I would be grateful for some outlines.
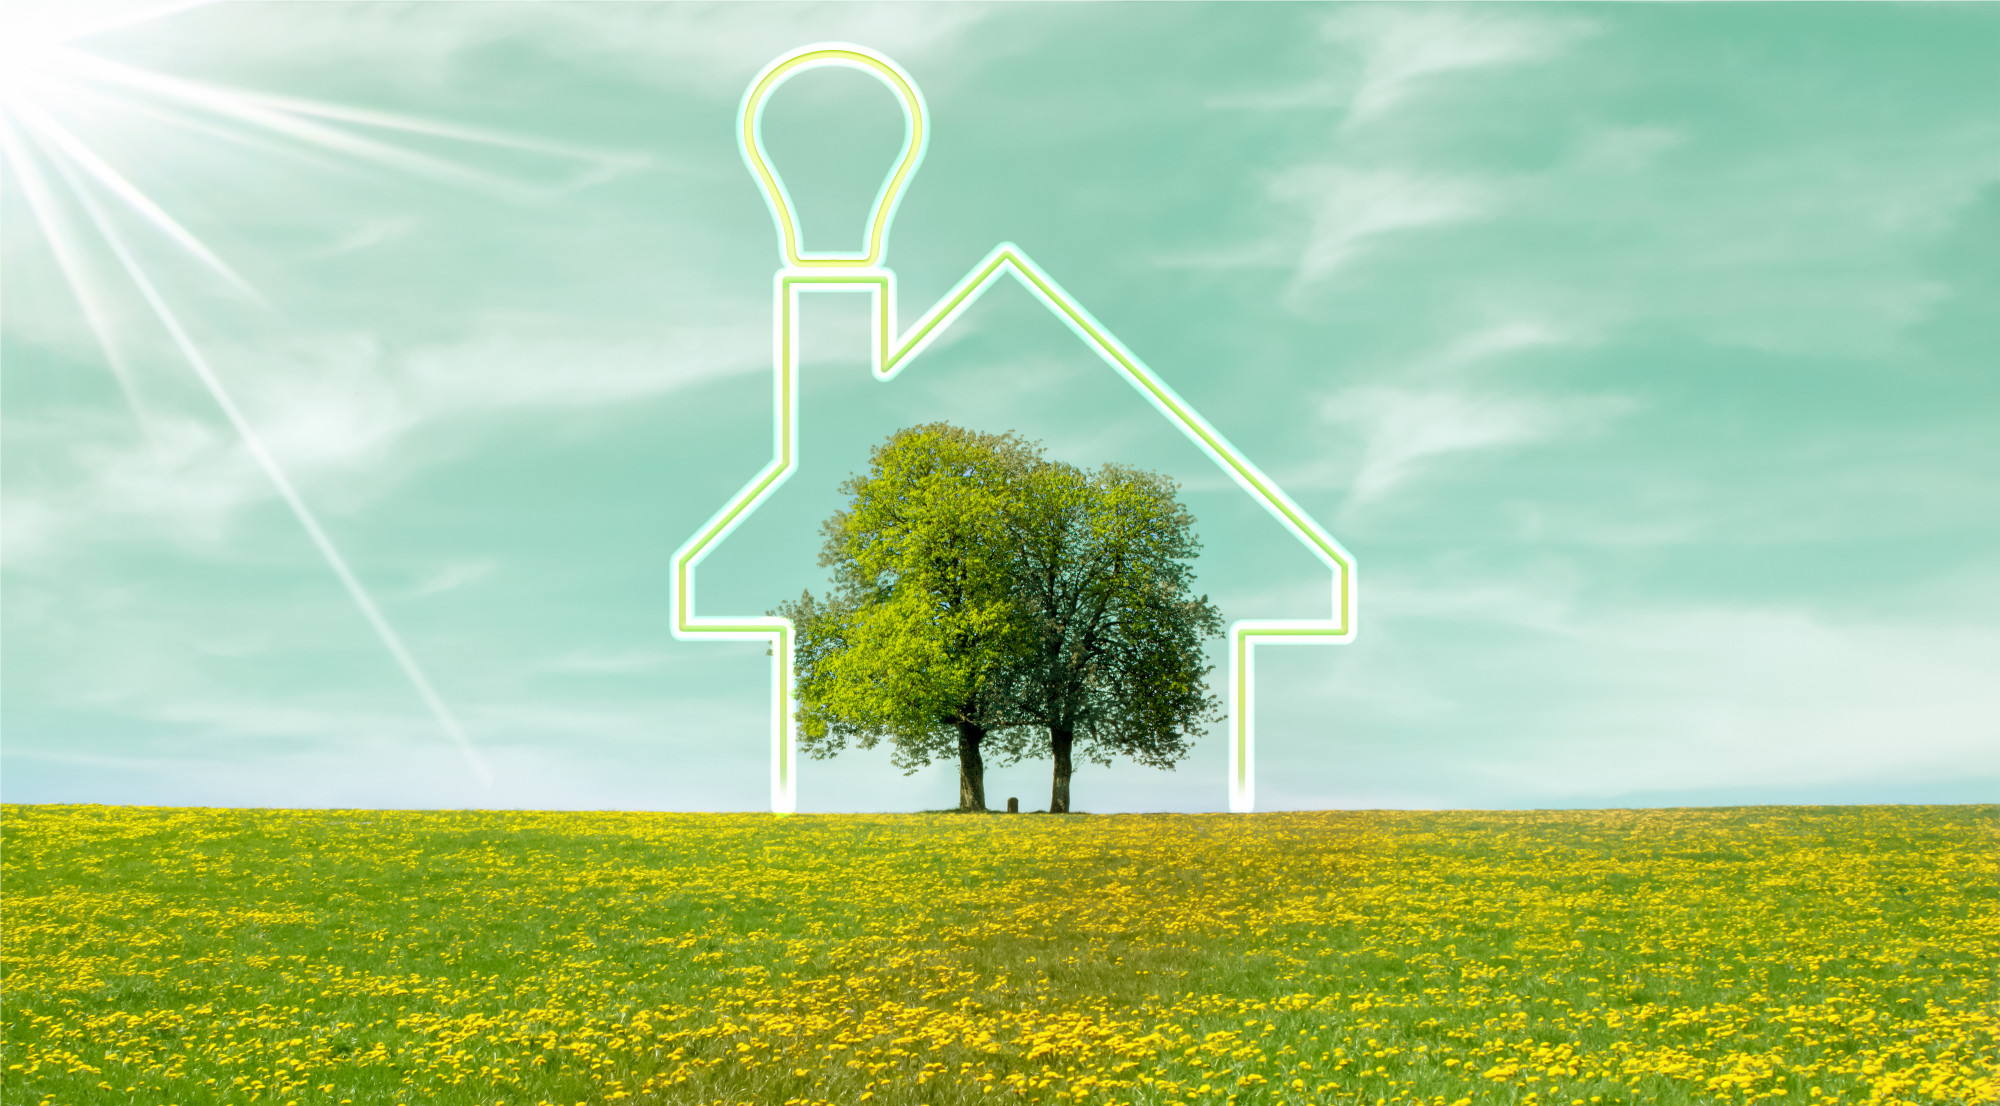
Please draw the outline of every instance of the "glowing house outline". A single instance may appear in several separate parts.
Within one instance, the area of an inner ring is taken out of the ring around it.
[[[873,297],[872,362],[877,380],[891,381],[1004,273],[1014,277],[1313,553],[1332,573],[1332,618],[1298,620],[1240,620],[1229,624],[1229,802],[1234,813],[1254,809],[1254,649],[1257,644],[1345,644],[1355,635],[1356,589],[1353,558],[1280,489],[1015,245],[1002,242],[898,338],[895,273],[881,265],[890,221],[904,188],[920,163],[927,138],[927,114],[918,88],[892,60],[864,47],[830,42],[794,50],[770,63],[751,84],[742,103],[740,141],[746,164],[762,186],[779,233],[783,266],[774,276],[774,458],[675,553],[671,606],[671,630],[676,639],[765,640],[773,652],[771,806],[779,814],[796,809],[795,726],[791,687],[793,627],[784,618],[700,616],[696,612],[696,570],[709,551],[783,484],[795,469],[798,391],[795,325],[799,296],[806,291],[862,292]],[[905,145],[873,204],[864,253],[802,252],[799,226],[783,182],[771,168],[761,138],[762,107],[772,91],[795,74],[826,65],[856,69],[882,81],[900,99],[905,115]]]

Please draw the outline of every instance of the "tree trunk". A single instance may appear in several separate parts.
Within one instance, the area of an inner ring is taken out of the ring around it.
[[[957,725],[959,734],[960,790],[959,810],[968,812],[986,810],[983,777],[983,760],[979,749],[986,732],[984,728],[970,722],[960,721]]]
[[[1052,795],[1049,810],[1051,814],[1070,812],[1070,785],[1072,770],[1071,752],[1074,738],[1073,731],[1051,727],[1050,734],[1054,763]]]

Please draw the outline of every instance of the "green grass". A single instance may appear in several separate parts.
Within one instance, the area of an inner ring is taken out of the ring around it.
[[[1994,967],[2000,959],[1994,806],[1006,818],[252,810],[8,806],[0,809],[2,1103],[335,1103],[860,1102],[1418,1103],[1987,1102],[1997,1099]]]

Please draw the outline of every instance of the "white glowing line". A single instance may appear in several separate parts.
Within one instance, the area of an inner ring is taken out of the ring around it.
[[[675,553],[670,626],[674,636],[770,640],[774,662],[772,810],[787,814],[795,808],[796,774],[791,770],[795,723],[788,690],[792,626],[783,618],[696,615],[696,569],[718,542],[758,508],[794,471],[797,452],[797,338],[793,324],[799,293],[806,291],[868,291],[877,309],[872,358],[877,379],[888,383],[1003,274],[1013,276],[1217,464],[1332,572],[1332,619],[1238,620],[1230,625],[1230,810],[1248,813],[1255,803],[1254,660],[1258,644],[1343,644],[1355,635],[1357,589],[1353,558],[1280,488],[1015,245],[1003,242],[898,338],[895,274],[878,263],[902,187],[920,164],[924,148],[924,103],[913,82],[888,58],[864,47],[832,43],[801,48],[774,61],[752,82],[743,102],[739,139],[746,164],[763,185],[787,265],[776,274],[776,316],[774,328],[774,455],[771,461]],[[807,254],[797,247],[802,235],[785,188],[764,159],[759,128],[763,98],[789,74],[811,65],[838,65],[868,73],[890,87],[902,104],[909,140],[877,199],[866,255]]]
[[[32,104],[16,103],[12,106],[22,119],[59,147],[61,151],[117,196],[244,294],[257,302],[263,299],[229,266],[184,227],[53,119]]]
[[[137,263],[105,215],[76,178],[58,160],[57,167],[130,278],[137,287],[255,459],[401,669],[484,786],[491,786],[493,777],[457,721],[394,630],[264,445],[143,269]]]
[[[137,391],[130,367],[111,337],[113,331],[105,305],[99,297],[67,218],[27,149],[4,114],[0,114],[0,147],[4,147],[29,206],[45,236],[70,289],[84,311],[89,328],[105,356],[127,404],[149,441],[152,437],[151,426]]]

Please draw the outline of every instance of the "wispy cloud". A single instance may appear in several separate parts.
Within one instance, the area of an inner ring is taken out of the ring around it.
[[[1502,382],[1484,379],[1495,363],[1547,349],[1591,344],[1598,336],[1533,315],[1505,315],[1466,330],[1379,367],[1379,383],[1355,386],[1318,398],[1317,415],[1339,430],[1335,437],[1317,441],[1312,461],[1273,469],[1273,474],[1288,490],[1337,489],[1347,492],[1347,509],[1362,507],[1417,475],[1428,460],[1452,453],[1532,444],[1569,435],[1591,433],[1638,406],[1625,396],[1559,397],[1504,392]],[[1222,475],[1205,471],[1183,482],[1188,489],[1209,490],[1235,487]]]
[[[1301,164],[1272,176],[1263,193],[1286,209],[1282,231],[1238,244],[1163,254],[1153,261],[1164,268],[1290,268],[1293,277],[1283,297],[1288,307],[1303,311],[1314,287],[1363,256],[1385,236],[1487,218],[1505,206],[1506,185],[1474,176],[1392,168],[1354,168],[1337,164]],[[1293,219],[1304,211],[1304,231]]]
[[[1578,173],[1635,174],[1653,168],[1668,152],[1684,145],[1690,137],[1684,129],[1659,125],[1605,127],[1586,135],[1579,143],[1570,164]]]
[[[1323,402],[1322,415],[1331,423],[1356,429],[1364,440],[1359,466],[1352,480],[1345,509],[1350,511],[1378,500],[1416,477],[1426,466],[1448,455],[1528,445],[1568,435],[1594,433],[1637,407],[1635,400],[1620,396],[1556,397],[1484,393],[1448,388],[1418,390],[1390,387],[1362,387],[1339,392]]]
[[[232,12],[232,25],[256,37],[258,56],[275,64],[294,56],[322,62],[333,47],[370,59],[370,70],[392,80],[447,85],[469,56],[507,42],[527,43],[566,65],[584,66],[599,74],[652,84],[740,95],[744,81],[773,57],[807,43],[832,39],[865,43],[908,64],[947,60],[991,11],[982,5],[936,5],[810,4],[741,8],[731,5],[501,5],[431,10],[424,6],[325,5],[296,10]]]
[[[563,46],[589,50],[620,61],[647,79],[680,82],[696,74],[735,93],[744,79],[773,57],[810,42],[834,38],[867,44],[907,64],[942,61],[953,55],[991,12],[980,5],[928,5],[920,7],[830,4],[791,6],[770,10],[744,9],[726,5],[692,10],[652,6],[593,6],[580,13],[564,12],[560,24],[572,29],[558,41]]]
[[[620,710],[550,709],[544,704],[510,704],[473,720],[487,740],[494,784],[480,789],[425,732],[390,713],[292,711],[238,704],[202,703],[180,712],[152,742],[132,740],[94,747],[14,738],[4,752],[11,800],[284,806],[289,807],[615,809],[750,809],[761,796],[759,717],[728,704],[678,702],[623,706]],[[715,734],[740,732],[742,743],[715,748]],[[698,755],[710,770],[691,774],[683,766]]]
[[[401,358],[400,371],[419,408],[440,418],[449,414],[522,407],[566,409],[590,408],[663,396],[733,374],[769,371],[767,304],[712,303],[703,306],[711,321],[666,326],[657,331],[620,334],[602,328],[584,337],[562,320],[498,319],[463,341],[417,348]]]
[[[1987,626],[1904,620],[1853,621],[1836,611],[1761,603],[1718,604],[1611,603],[1570,581],[1508,577],[1436,583],[1405,573],[1376,575],[1367,604],[1377,649],[1356,654],[1313,712],[1341,714],[1347,731],[1397,733],[1400,741],[1442,741],[1462,769],[1486,781],[1483,801],[1529,802],[1604,799],[1636,791],[1681,791],[1717,787],[1779,789],[1989,774],[2000,722],[1988,675],[2000,661],[2000,635]],[[1494,735],[1469,745],[1461,735],[1472,730]]]
[[[1474,329],[1448,340],[1432,352],[1420,356],[1405,367],[1407,373],[1420,376],[1443,376],[1494,359],[1532,349],[1572,345],[1586,341],[1590,338],[1569,325],[1559,325],[1538,317],[1512,317]]]
[[[1552,58],[1596,31],[1594,24],[1569,17],[1553,18],[1519,12],[1426,5],[1409,7],[1364,5],[1340,9],[1321,25],[1325,38],[1358,51],[1363,56],[1361,78],[1353,93],[1348,118],[1349,125],[1373,119],[1414,94],[1427,83],[1456,72],[1510,66]]]
[[[730,375],[766,370],[764,344],[743,337],[757,332],[760,319],[663,327],[655,331],[584,336],[519,318],[496,321],[461,341],[394,350],[368,335],[299,339],[275,348],[235,348],[217,358],[240,375],[242,401],[267,447],[303,485],[337,490],[348,508],[452,452],[434,432],[450,426],[475,438],[482,423],[529,409],[549,418],[651,400]],[[134,520],[153,533],[197,544],[224,540],[237,513],[275,494],[221,421],[192,412],[155,415],[149,441],[94,415],[40,413],[31,432],[62,458],[48,475],[10,474],[5,555],[18,568],[55,556],[68,546],[127,533]],[[727,306],[715,306],[717,320],[735,318]]]
[[[242,504],[274,496],[245,449],[219,420],[206,421],[173,414],[154,416],[150,438],[135,439],[124,426],[110,433],[101,418],[48,413],[38,429],[63,444],[50,448],[47,467],[57,472],[41,480],[11,474],[7,505],[6,558],[15,571],[69,550],[75,543],[127,532],[132,523],[165,532],[183,542],[204,543],[219,540],[224,520]]]
[[[1363,170],[1334,165],[1305,165],[1286,171],[1273,180],[1269,194],[1276,200],[1304,207],[1308,221],[1290,292],[1292,297],[1346,265],[1372,239],[1395,232],[1465,221],[1489,213],[1497,204],[1497,190],[1489,183],[1467,178],[1390,169]]]
[[[1595,766],[1584,759],[1566,782],[1571,789],[1604,791],[1634,784],[1657,788],[1866,780],[1871,774],[1961,772],[1989,765],[2000,735],[2000,710],[1987,690],[1988,674],[2000,665],[2000,634],[1953,627],[1840,625],[1806,611],[1750,607],[1646,611],[1594,629],[1596,643],[1632,659],[1619,682],[1651,684],[1599,709],[1602,732],[1621,738]],[[1603,746],[1572,732],[1569,744]]]
[[[451,563],[425,579],[409,592],[409,598],[419,598],[456,590],[488,577],[497,569],[496,563],[490,560],[477,560]]]
[[[393,218],[369,219],[361,221],[350,229],[341,233],[313,256],[324,258],[336,257],[367,249],[396,239],[408,233],[418,222],[412,217],[404,216]]]
[[[1304,234],[1294,225],[1251,242],[1162,259],[1162,264],[1178,267],[1256,267],[1291,264],[1296,272],[1286,294],[1287,304],[1299,310],[1312,287],[1355,261],[1377,239],[1397,233],[1467,222],[1496,215],[1509,192],[1503,180],[1456,171],[1417,168],[1343,135],[1333,148],[1305,158],[1272,176],[1266,194],[1277,203],[1305,210]],[[1378,119],[1431,83],[1453,74],[1547,61],[1595,32],[1595,25],[1583,20],[1441,6],[1361,5],[1342,9],[1323,21],[1320,33],[1342,56],[1359,58],[1356,70],[1328,61],[1332,73],[1303,87],[1219,100],[1213,106],[1265,108],[1344,108],[1343,132]],[[1637,130],[1597,154],[1602,160],[1641,160],[1671,141],[1664,133]]]
[[[636,648],[620,650],[581,650],[565,654],[546,663],[545,671],[567,674],[602,675],[622,675],[663,669],[675,658],[661,649]]]
[[[1345,109],[1344,124],[1350,128],[1375,119],[1428,86],[1456,73],[1526,64],[1560,56],[1573,44],[1597,32],[1595,24],[1570,17],[1554,18],[1517,9],[1469,11],[1462,7],[1381,5],[1348,5],[1319,23],[1319,36],[1333,47],[1312,80],[1292,86],[1248,92],[1236,91],[1210,98],[1210,107],[1264,110]]]

